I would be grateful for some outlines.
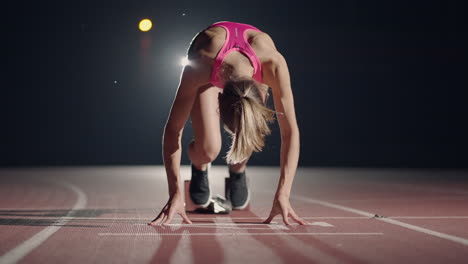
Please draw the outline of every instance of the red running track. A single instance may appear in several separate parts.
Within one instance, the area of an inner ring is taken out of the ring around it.
[[[307,226],[284,226],[280,217],[275,218],[273,224],[267,225],[260,223],[268,216],[280,169],[272,167],[250,167],[247,172],[253,189],[252,200],[249,210],[235,211],[229,215],[189,214],[193,225],[181,224],[180,217],[169,227],[145,225],[149,220],[153,219],[167,200],[167,186],[163,166],[134,167],[93,167],[0,169],[0,263],[255,263],[468,263],[468,175],[467,171],[441,170],[329,168],[299,168],[293,188],[291,202],[297,213],[312,224]],[[227,167],[214,165],[210,177],[215,193],[222,194],[224,178],[227,174]],[[189,167],[182,167],[182,176],[189,178]]]

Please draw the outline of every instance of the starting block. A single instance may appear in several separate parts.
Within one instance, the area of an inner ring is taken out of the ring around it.
[[[213,214],[229,214],[232,210],[232,205],[229,199],[229,178],[225,178],[225,196],[219,195],[210,198],[210,203],[206,208],[202,208],[198,206],[193,203],[190,197],[189,188],[190,184],[190,180],[184,180],[185,210],[188,211],[200,213]]]

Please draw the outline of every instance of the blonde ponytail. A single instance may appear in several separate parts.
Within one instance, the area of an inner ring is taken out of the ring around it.
[[[224,92],[220,97],[220,115],[226,129],[231,135],[232,139],[232,143],[226,157],[227,164],[234,164],[242,162],[246,159],[254,152],[258,152],[262,150],[265,144],[264,137],[272,132],[268,126],[274,119],[274,111],[266,107],[263,102],[260,92],[260,84],[251,79],[244,79],[231,81],[225,84]]]

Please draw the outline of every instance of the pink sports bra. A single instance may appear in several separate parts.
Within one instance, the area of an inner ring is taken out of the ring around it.
[[[226,39],[221,49],[217,55],[214,62],[212,71],[211,76],[211,83],[216,86],[220,88],[224,88],[224,84],[221,79],[220,73],[220,69],[223,62],[226,56],[232,51],[238,51],[242,53],[247,56],[251,63],[254,68],[253,78],[259,82],[263,84],[262,78],[262,74],[261,63],[255,53],[253,49],[248,42],[246,38],[246,34],[247,30],[252,30],[262,32],[257,28],[253,26],[246,24],[225,21],[215,23],[208,27],[209,28],[213,27],[220,26],[226,29]]]

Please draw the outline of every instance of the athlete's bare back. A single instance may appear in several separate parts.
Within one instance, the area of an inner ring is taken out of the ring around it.
[[[203,75],[207,82],[209,82],[212,68],[215,59],[224,44],[226,37],[226,32],[224,28],[220,27],[213,27],[201,31],[194,39],[189,49],[188,54],[189,61],[195,60],[203,69]],[[254,50],[262,65],[262,69],[268,67],[277,51],[273,41],[267,33],[250,30],[246,31],[246,38],[248,42]],[[252,76],[254,69],[247,57],[238,51],[233,51],[227,55],[223,62],[223,67],[231,70],[227,73],[229,76],[242,75],[247,75]]]

